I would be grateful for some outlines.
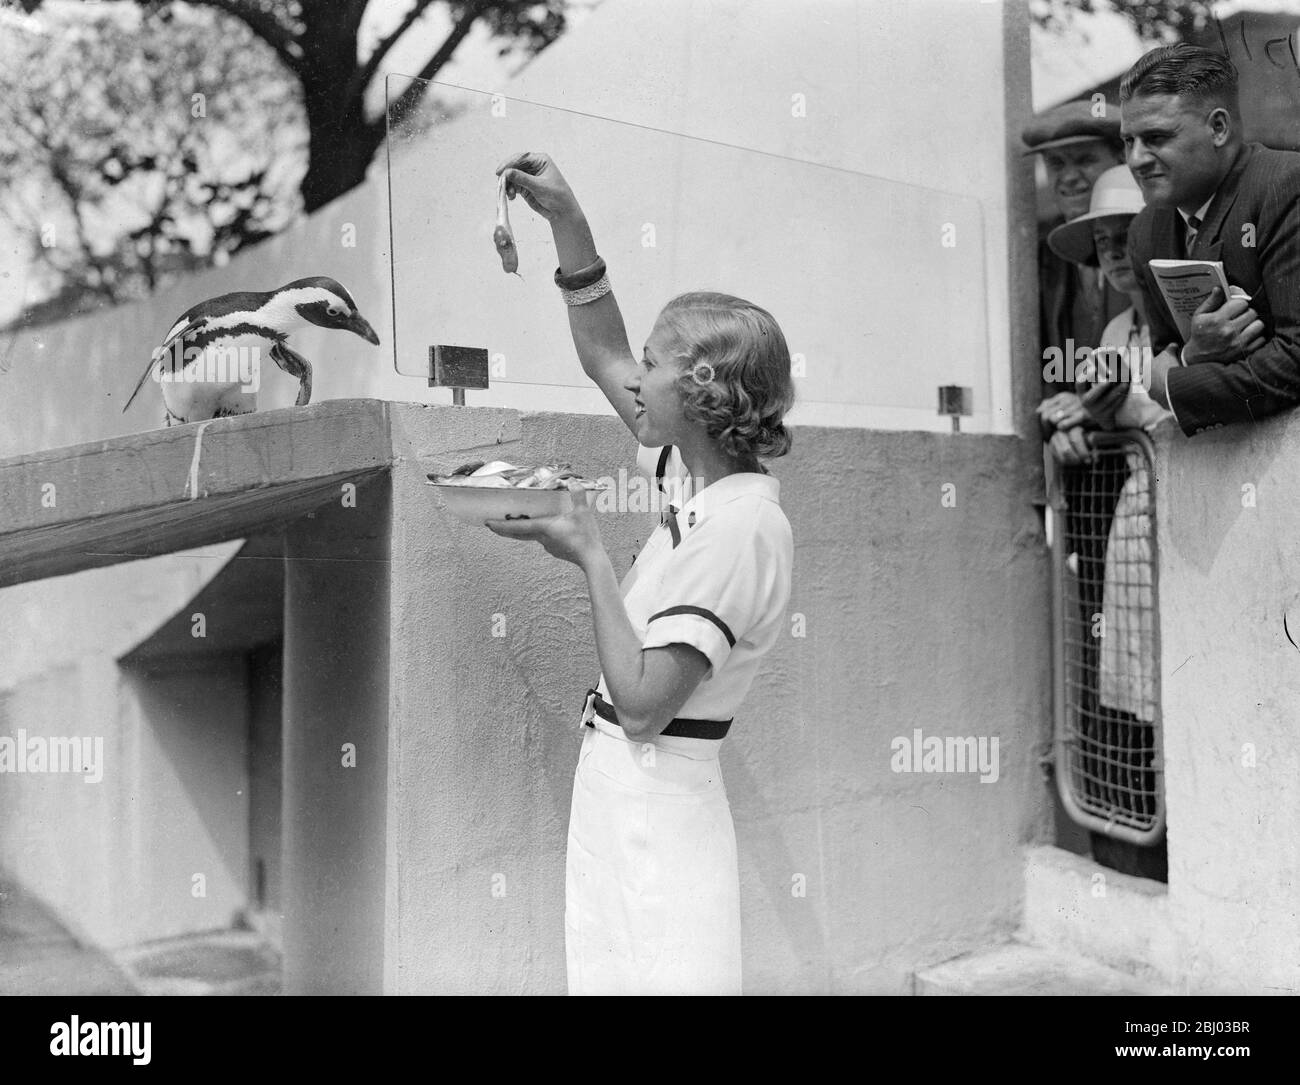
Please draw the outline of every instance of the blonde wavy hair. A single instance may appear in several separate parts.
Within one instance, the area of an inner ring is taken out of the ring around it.
[[[675,297],[664,307],[659,318],[674,334],[680,348],[675,355],[684,362],[677,384],[686,418],[704,424],[709,437],[718,440],[723,451],[732,457],[778,457],[789,453],[793,438],[781,420],[795,404],[795,392],[787,343],[778,324],[768,311],[743,299],[716,292],[690,292]]]

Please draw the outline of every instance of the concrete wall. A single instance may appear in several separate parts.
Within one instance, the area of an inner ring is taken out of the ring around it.
[[[1296,916],[1296,887],[1300,882],[1300,754],[1295,740],[1300,704],[1300,509],[1295,499],[1294,466],[1300,447],[1300,416],[1293,414],[1251,427],[1234,427],[1188,440],[1173,434],[1157,447],[1160,614],[1171,916],[1184,939],[1180,971],[1197,990],[1232,992],[1300,988],[1300,944]]]
[[[146,559],[126,565],[91,570],[0,589],[0,691],[94,653],[120,659],[151,635],[223,570],[243,543],[235,541]]]
[[[248,836],[246,806],[247,750],[246,682],[241,659],[213,659],[201,668],[124,674],[110,657],[92,655],[24,683],[0,696],[0,736],[77,736],[103,740],[102,780],[89,783],[82,774],[0,774],[0,859],[9,875],[45,901],[74,932],[94,945],[113,948],[192,931],[228,927],[245,900]]]
[[[723,751],[723,769],[737,824],[742,870],[746,987],[749,992],[905,992],[914,968],[1008,936],[1020,919],[1022,844],[1039,836],[1044,807],[1037,759],[1049,741],[1046,574],[1040,525],[1027,497],[1021,448],[1015,439],[799,429],[793,455],[774,464],[797,540],[790,633],[773,652]],[[581,696],[598,672],[583,578],[533,544],[515,544],[448,518],[426,494],[422,471],[485,452],[528,460],[561,456],[587,474],[612,474],[634,460],[635,443],[616,419],[466,412],[434,427],[414,425],[409,408],[393,414],[412,442],[393,476],[394,528],[391,596],[390,864],[401,890],[390,903],[385,990],[396,992],[563,992],[563,856]],[[892,739],[923,735],[999,737],[1001,774],[993,784],[970,775],[894,773]],[[625,513],[602,516],[602,532],[620,575],[656,523],[652,515]],[[950,482],[956,507],[942,502]]]
[[[254,651],[249,657],[250,679],[249,819],[250,839],[250,907],[261,907],[273,935],[278,938],[281,907],[283,734],[282,717],[283,645],[278,643]]]
[[[473,458],[568,459],[584,475],[614,475],[634,462],[635,442],[615,418],[388,405],[395,464],[390,481],[361,487],[356,505],[320,510],[290,530],[286,579],[283,899],[287,989],[298,991],[483,992],[563,990],[563,857],[580,697],[598,673],[584,584],[575,568],[447,517],[425,484],[425,473]],[[795,428],[795,452],[773,465],[797,539],[789,634],[772,654],[723,756],[741,846],[748,990],[907,992],[913,969],[1008,936],[1019,920],[1021,845],[1040,838],[1044,810],[1038,760],[1049,742],[1046,564],[1024,446],[1015,438]],[[248,678],[243,667],[196,659],[192,673],[163,669],[123,681],[101,656],[93,689],[38,675],[18,683],[3,718],[10,731],[31,721],[97,720],[116,750],[116,774],[86,801],[117,802],[113,818],[27,799],[30,782],[0,776],[13,828],[0,853],[21,880],[111,945],[225,924],[247,902],[250,823]],[[997,779],[984,784],[974,773],[899,773],[895,745],[922,736],[998,740]],[[602,530],[620,575],[656,524],[652,513],[603,514]],[[206,898],[186,898],[194,872],[207,875]],[[79,879],[63,874],[64,852],[78,861]],[[356,768],[344,764],[343,743],[356,744]]]
[[[1030,936],[1148,976],[1182,993],[1267,994],[1300,990],[1300,944],[1296,919],[1296,886],[1300,878],[1300,797],[1296,726],[1300,709],[1300,508],[1294,500],[1293,464],[1300,446],[1300,415],[1293,414],[1252,426],[1237,426],[1187,440],[1169,422],[1156,435],[1159,624],[1169,868],[1168,887],[1120,875],[1049,848],[1030,856],[1025,925]]]
[[[117,819],[122,837],[120,851],[111,851],[98,859],[122,870],[124,912],[114,940],[105,944],[120,946],[202,930],[228,928],[248,900],[248,683],[245,660],[238,655],[210,657],[174,666],[161,664],[145,670],[124,672],[121,731],[127,751],[117,784],[123,807]],[[202,875],[202,896],[196,896],[195,875]]]
[[[387,479],[358,487],[355,506],[329,506],[293,525],[285,534],[285,644],[282,893],[284,903],[285,993],[377,994],[382,991],[388,860],[384,845],[388,813],[389,734],[396,710],[390,699],[389,585],[394,572],[389,564],[389,512]]]

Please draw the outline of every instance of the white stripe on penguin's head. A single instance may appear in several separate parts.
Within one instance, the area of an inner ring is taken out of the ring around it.
[[[268,325],[284,331],[310,324],[328,327],[334,326],[330,319],[346,320],[353,310],[339,295],[321,286],[286,287],[274,293],[263,306],[258,315]]]
[[[350,294],[334,280],[324,277],[295,280],[274,292],[259,309],[257,316],[258,321],[281,335],[312,325],[327,329],[348,331],[375,345],[381,342],[372,327],[358,311]]]

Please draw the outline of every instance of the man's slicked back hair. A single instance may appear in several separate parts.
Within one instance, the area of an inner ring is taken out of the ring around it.
[[[1234,118],[1239,116],[1237,70],[1228,57],[1218,52],[1184,43],[1154,49],[1140,57],[1122,78],[1118,94],[1121,104],[1136,96],[1171,95],[1192,98],[1224,106]]]

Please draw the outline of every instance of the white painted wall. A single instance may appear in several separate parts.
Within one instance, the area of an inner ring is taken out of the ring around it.
[[[0,860],[8,875],[47,904],[78,937],[110,949],[195,931],[229,928],[248,891],[247,694],[241,660],[208,660],[202,671],[145,678],[123,675],[111,657],[89,654],[0,694],[0,736],[100,738],[103,743],[102,779],[95,783],[67,773],[10,773],[0,774]]]
[[[1297,921],[1296,887],[1300,882],[1300,747],[1296,740],[1300,711],[1300,651],[1288,640],[1283,619],[1300,642],[1300,509],[1294,497],[1294,464],[1300,444],[1300,417],[1293,413],[1252,427],[1237,426],[1187,440],[1176,434],[1160,445],[1157,463],[1161,662],[1169,836],[1170,909],[1186,954],[1181,966],[1195,990],[1229,993],[1300,988],[1300,925]]]

